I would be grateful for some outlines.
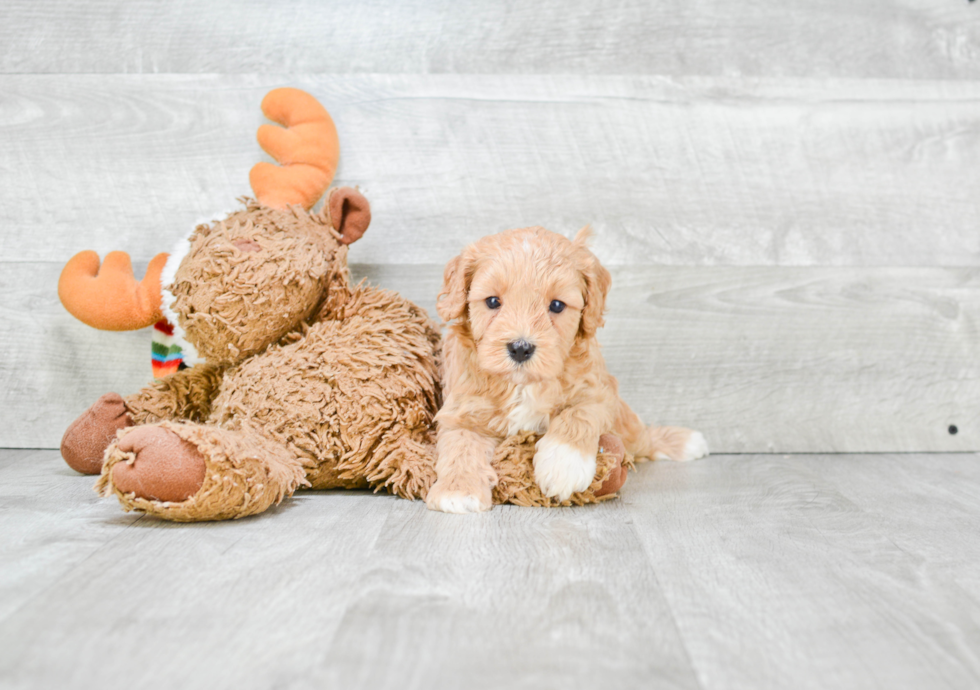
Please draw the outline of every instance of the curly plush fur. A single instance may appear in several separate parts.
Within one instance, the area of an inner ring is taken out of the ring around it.
[[[298,487],[383,489],[406,498],[423,498],[434,480],[433,418],[439,402],[437,361],[438,330],[422,309],[393,292],[361,284],[351,286],[342,220],[331,217],[329,208],[367,209],[367,201],[353,190],[333,190],[348,196],[351,204],[328,204],[323,212],[313,215],[296,206],[277,210],[252,201],[226,219],[197,227],[165,293],[171,297],[168,308],[206,364],[177,372],[124,399],[131,426],[121,429],[106,449],[97,489],[104,495],[117,495],[124,507],[179,521],[226,519],[255,514],[282,500]],[[169,443],[166,458],[174,470],[155,476],[145,467],[156,445]],[[150,424],[162,429],[136,450],[125,448],[127,435]],[[173,500],[174,487],[199,471],[203,479],[192,495]],[[121,462],[130,465],[126,472],[115,471]]]

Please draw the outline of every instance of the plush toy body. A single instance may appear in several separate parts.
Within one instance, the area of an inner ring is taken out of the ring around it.
[[[108,452],[100,483],[105,493],[114,492],[125,506],[178,519],[237,517],[259,512],[303,484],[317,489],[383,487],[406,498],[423,497],[432,480],[430,425],[437,404],[436,371],[433,353],[439,335],[423,311],[395,293],[368,286],[350,286],[343,245],[333,240],[333,255],[311,251],[301,234],[325,232],[330,244],[329,225],[298,211],[277,211],[253,205],[221,225],[232,230],[218,240],[210,233],[195,242],[204,245],[242,240],[235,230],[252,229],[248,241],[263,242],[262,234],[274,227],[277,238],[296,243],[297,252],[281,263],[287,272],[275,271],[253,285],[250,299],[296,284],[299,296],[268,299],[273,312],[248,314],[242,322],[254,327],[228,334],[223,319],[207,319],[194,326],[191,304],[204,285],[217,296],[233,293],[234,287],[198,273],[184,279],[179,270],[177,286],[188,285],[185,304],[175,304],[190,341],[206,356],[208,363],[177,373],[125,400],[128,413],[136,424],[192,418],[158,427],[197,447],[200,460],[187,444],[183,467],[206,465],[202,486],[189,497],[166,495],[165,483],[156,498],[182,501],[165,506],[139,494],[146,477],[135,476],[139,444],[144,437],[159,445],[174,444],[159,431],[127,431]],[[263,251],[289,251],[268,246],[224,259],[235,266],[220,276],[239,274],[253,282],[261,271],[249,261]],[[285,333],[273,322],[282,315],[302,319]],[[227,300],[227,312],[239,307],[235,300]],[[263,324],[265,333],[255,333],[254,324]],[[315,314],[307,315],[311,304],[319,304]]]
[[[65,302],[100,328],[113,319],[118,323],[148,325],[164,314],[205,362],[169,375],[129,397],[104,396],[68,429],[61,448],[66,461],[80,471],[100,471],[99,491],[117,495],[123,506],[178,521],[234,518],[261,512],[302,485],[317,488],[382,488],[406,498],[423,497],[434,478],[430,427],[439,402],[435,354],[440,334],[423,310],[395,293],[366,285],[351,285],[347,264],[348,245],[364,234],[371,217],[367,200],[355,189],[334,189],[320,214],[306,211],[331,178],[315,166],[315,186],[302,186],[306,178],[287,174],[280,185],[263,180],[259,198],[224,219],[198,226],[184,249],[157,262],[160,272],[137,283],[106,271],[77,270],[74,279],[68,266],[60,287]],[[291,128],[283,134],[302,133],[310,115],[326,115],[309,95],[292,90],[278,90],[266,97],[263,110]],[[296,152],[279,147],[274,151],[280,160],[296,162]],[[105,298],[133,296],[128,309]],[[85,309],[93,304],[104,312],[93,317]],[[288,185],[304,187],[298,199]],[[264,175],[275,178],[278,169],[272,166]]]

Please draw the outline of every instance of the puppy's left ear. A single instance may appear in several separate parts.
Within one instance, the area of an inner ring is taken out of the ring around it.
[[[611,285],[611,276],[608,270],[600,264],[597,258],[588,248],[587,244],[592,234],[591,229],[587,226],[578,232],[573,242],[577,249],[580,258],[579,269],[585,283],[584,304],[579,327],[579,335],[586,337],[593,337],[598,329],[604,325],[603,315],[605,310],[606,298]]]

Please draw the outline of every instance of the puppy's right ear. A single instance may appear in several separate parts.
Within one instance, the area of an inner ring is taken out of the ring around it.
[[[448,262],[445,268],[442,288],[437,298],[437,312],[445,323],[462,316],[466,311],[469,286],[469,277],[471,262],[463,253]]]

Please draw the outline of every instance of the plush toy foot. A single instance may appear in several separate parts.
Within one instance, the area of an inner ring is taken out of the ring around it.
[[[600,438],[599,444],[600,452],[604,452],[615,456],[618,466],[611,471],[609,476],[595,492],[596,497],[617,493],[625,483],[628,475],[628,468],[623,464],[626,454],[626,448],[619,437],[611,434],[603,434]]]
[[[494,504],[509,503],[521,506],[553,507],[589,504],[612,499],[626,482],[627,473],[633,466],[634,461],[619,438],[611,434],[601,435],[596,461],[596,474],[587,490],[574,493],[565,501],[544,495],[534,476],[533,458],[537,450],[537,442],[541,437],[531,432],[522,432],[506,439],[498,445],[491,464],[499,479],[493,490],[493,500]]]
[[[261,436],[186,421],[178,422],[165,421],[124,430],[108,449],[101,475],[94,488],[102,496],[116,495],[124,511],[137,510],[162,519],[180,522],[192,522],[240,518],[260,513],[290,495],[300,486],[308,486],[302,461],[281,444]]]
[[[98,474],[102,468],[104,452],[115,437],[117,430],[133,425],[122,397],[115,393],[107,393],[100,398],[67,428],[61,443],[61,453],[67,464],[73,469],[84,474]]]
[[[119,450],[136,455],[134,461],[117,463],[112,469],[112,482],[119,491],[149,500],[181,502],[196,494],[204,483],[206,466],[204,458],[194,445],[182,439],[174,432],[158,426],[138,427],[123,436],[118,443]]]

